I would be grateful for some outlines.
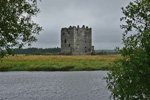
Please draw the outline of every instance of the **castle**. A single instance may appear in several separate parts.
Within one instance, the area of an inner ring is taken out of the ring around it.
[[[70,26],[69,28],[62,28],[61,33],[61,54],[64,55],[90,55],[94,54],[94,46],[92,46],[92,29],[84,26],[84,25],[80,28],[78,25],[77,27],[73,26],[74,27]]]

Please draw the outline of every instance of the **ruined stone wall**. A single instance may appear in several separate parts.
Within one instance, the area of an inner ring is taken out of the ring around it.
[[[92,32],[91,28],[90,28],[83,26],[80,28],[79,26],[77,27],[73,26],[75,27],[71,27],[71,26],[68,28],[62,28],[61,33],[61,54],[70,55],[91,55],[92,51]]]
[[[73,44],[74,38],[74,33],[73,35],[74,31],[75,28],[69,27],[71,28],[62,28],[61,33],[61,53],[67,55],[71,55],[72,54],[72,50],[74,43]]]

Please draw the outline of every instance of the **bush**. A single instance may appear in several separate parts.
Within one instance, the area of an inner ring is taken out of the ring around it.
[[[122,100],[150,100],[150,11],[150,1],[148,0],[134,0],[136,1],[130,3],[126,8],[122,8],[125,17],[122,17],[121,20],[126,22],[126,24],[121,26],[122,29],[125,29],[123,36],[123,40],[124,46],[120,51],[121,55],[122,55],[122,59],[115,61],[113,65],[114,69],[115,70],[108,73],[108,77],[106,77],[107,86],[108,88],[112,93],[112,95],[113,99]],[[133,34],[129,34],[133,32],[134,29],[136,33]]]

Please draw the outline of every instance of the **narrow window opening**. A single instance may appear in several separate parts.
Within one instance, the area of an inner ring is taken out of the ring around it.
[[[69,46],[70,48],[70,43]]]
[[[65,43],[67,43],[66,38],[64,42]]]

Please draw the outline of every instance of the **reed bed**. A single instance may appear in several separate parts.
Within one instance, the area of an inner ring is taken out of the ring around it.
[[[114,60],[119,58],[122,56],[118,55],[109,55],[91,56],[62,56],[58,55],[57,57],[56,55],[54,56],[33,55],[29,56],[13,56],[5,57],[1,63],[0,61],[0,71],[85,71],[102,70],[113,70],[113,69],[110,65]]]

